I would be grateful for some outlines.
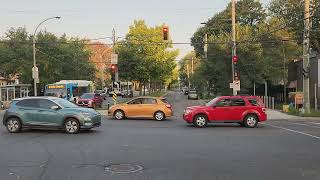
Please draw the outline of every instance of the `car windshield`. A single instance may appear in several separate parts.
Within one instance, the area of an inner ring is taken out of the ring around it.
[[[219,98],[217,97],[213,99],[204,105],[208,106],[213,106]]]
[[[62,99],[58,98],[60,99],[56,98],[58,99],[53,99],[54,102],[58,104],[64,108],[73,108],[78,107],[78,106],[64,99]]]
[[[88,94],[83,94],[81,97],[81,99],[90,99],[94,98],[94,94],[92,94],[86,93]]]

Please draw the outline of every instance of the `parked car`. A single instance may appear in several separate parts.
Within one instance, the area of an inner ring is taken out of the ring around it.
[[[190,90],[188,94],[188,99],[191,99],[198,100],[198,98],[197,91],[195,90]]]
[[[91,93],[86,93],[84,94],[78,99],[77,104],[79,106],[87,107],[95,109],[97,107],[102,107],[103,100],[105,100],[99,95],[101,94]]]
[[[183,115],[183,119],[188,123],[193,123],[197,127],[205,127],[209,123],[219,122],[228,123],[233,122],[238,123],[242,126],[250,128],[255,128],[258,124],[258,122],[262,122],[267,120],[267,116],[265,110],[265,108],[262,102],[258,97],[252,96],[220,96],[222,97],[217,97],[212,100],[205,105],[201,106],[194,106],[186,108]]]
[[[122,98],[132,98],[133,96],[133,91],[131,90],[122,90],[121,93]]]
[[[0,101],[0,109],[4,109],[4,105],[2,101]]]
[[[131,117],[138,118],[136,117],[143,118],[152,118],[158,121],[160,121],[164,120],[168,117],[172,116],[173,114],[172,106],[163,98],[151,97],[139,97],[131,100],[127,102],[122,104],[118,104],[110,107],[108,114],[118,120],[126,118],[133,118]]]
[[[93,91],[95,92],[93,93],[100,94],[101,97],[105,100],[106,100],[107,95],[105,91],[103,90],[95,90],[97,91]]]
[[[13,100],[9,108],[5,113],[3,119],[3,123],[7,129],[10,133],[14,133],[18,132],[23,128],[51,128],[64,129],[68,133],[78,133],[82,129],[90,129],[101,125],[101,115],[94,110],[86,108],[82,108],[66,100],[60,98],[54,97],[31,97],[27,98],[24,98]]]

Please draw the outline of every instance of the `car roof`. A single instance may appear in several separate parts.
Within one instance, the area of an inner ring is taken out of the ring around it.
[[[160,97],[146,96],[140,96],[133,99],[141,98],[145,98],[158,99],[167,99],[164,97]]]
[[[234,96],[220,96],[220,98],[260,98],[258,96],[246,95],[238,95]]]
[[[13,99],[13,101],[18,101],[30,99],[49,99],[50,100],[61,99],[57,97],[47,96],[30,96],[32,97],[27,97],[21,98]]]

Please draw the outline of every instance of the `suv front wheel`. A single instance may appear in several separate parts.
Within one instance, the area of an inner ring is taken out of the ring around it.
[[[255,128],[258,124],[258,119],[256,115],[247,115],[244,120],[243,123],[245,127],[250,128]]]
[[[208,119],[206,115],[200,114],[196,116],[195,117],[193,123],[195,126],[195,127],[202,128],[207,126],[207,120],[208,122],[207,118]]]
[[[20,120],[16,118],[9,118],[6,123],[6,127],[8,131],[8,132],[12,133],[16,133],[20,131],[21,129],[21,125],[22,127]]]

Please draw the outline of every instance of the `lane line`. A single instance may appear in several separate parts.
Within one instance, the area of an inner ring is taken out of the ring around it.
[[[265,123],[261,123],[272,127],[274,127],[280,129],[286,130],[292,132],[300,134],[311,137],[315,138],[319,140],[320,140],[320,137],[306,133],[294,130],[279,126],[269,124]]]
[[[320,123],[311,122],[307,122],[309,123],[317,125],[320,125]]]
[[[290,124],[293,124],[305,126],[317,128],[320,128],[320,126],[317,126],[306,124],[294,122],[292,122],[286,121]]]

